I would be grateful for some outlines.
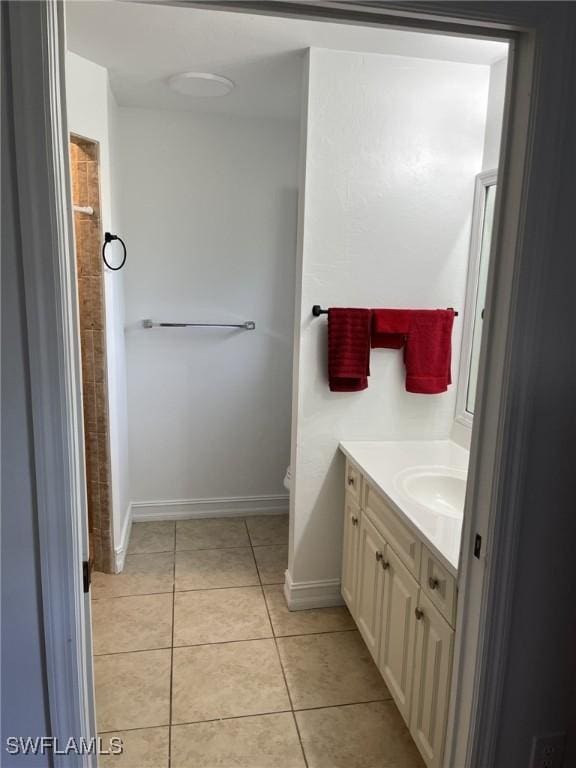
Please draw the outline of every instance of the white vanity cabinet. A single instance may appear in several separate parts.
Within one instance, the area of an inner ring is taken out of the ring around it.
[[[416,630],[416,617],[415,612],[418,606],[418,597],[419,587],[417,582],[395,554],[393,548],[387,547],[382,623],[380,630],[381,637],[380,650],[377,663],[381,673],[405,721],[409,723],[414,665],[414,654]]]
[[[412,708],[409,726],[412,735],[427,765],[433,768],[441,768],[443,755],[449,699],[449,690],[451,678],[454,630],[443,618],[423,592],[420,592],[417,619]]]
[[[358,548],[361,511],[354,497],[348,493],[346,493],[343,539],[343,551],[341,585],[341,593],[353,617],[356,615],[356,606],[355,602],[357,579]]]
[[[451,677],[456,599],[456,579],[427,548],[425,535],[418,536],[413,528],[407,525],[363,475],[360,468],[347,461],[346,474],[346,493],[342,571],[342,595],[428,767],[442,768]]]
[[[386,543],[364,511],[361,516],[358,553],[356,604],[356,614],[354,618],[367,646],[373,657],[377,658],[380,644],[385,573],[382,566],[386,561],[385,557]]]

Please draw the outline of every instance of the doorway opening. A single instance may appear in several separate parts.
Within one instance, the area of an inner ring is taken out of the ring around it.
[[[328,395],[325,324],[310,312],[313,306],[457,308],[460,319],[471,313],[465,296],[475,176],[498,162],[506,73],[506,42],[169,7],[85,4],[69,6],[69,82],[99,82],[109,160],[110,204],[128,250],[127,267],[112,280],[124,299],[115,317],[123,342],[114,351],[119,381],[125,365],[126,429],[127,504],[113,505],[114,529],[121,532],[117,547],[127,557],[121,575],[97,575],[94,586],[97,716],[103,733],[124,733],[128,750],[137,754],[139,738],[158,736],[158,763],[198,743],[209,721],[221,719],[218,759],[226,755],[226,733],[234,720],[283,714],[287,751],[310,765],[327,749],[338,752],[351,736],[343,724],[362,719],[369,734],[364,745],[385,759],[399,751],[405,766],[443,763],[456,619],[452,604],[437,619],[444,633],[442,677],[418,692],[425,712],[415,727],[410,687],[399,709],[382,681],[380,609],[375,606],[371,640],[342,604],[340,578],[345,490],[340,440],[455,442],[464,453],[469,444],[454,432],[456,386],[438,401],[406,395],[400,354],[386,351],[373,357],[370,388],[360,396]],[[274,697],[258,677],[238,681],[244,693],[255,684],[257,703],[210,701],[219,687],[217,673],[207,680],[202,706],[187,696],[185,668],[203,669],[202,659],[230,653],[229,643],[249,661],[258,648],[271,663]],[[234,89],[214,100],[170,88],[175,74],[217,83],[216,60]],[[153,28],[155,50],[190,51],[190,58],[175,55],[169,74],[152,57],[147,41]],[[452,546],[447,563],[427,540],[456,593],[459,546]],[[360,468],[355,502],[362,514],[368,498],[369,477]],[[71,125],[89,110],[70,87],[68,96]],[[215,54],[232,39],[243,48],[227,66]],[[453,337],[453,373],[457,371],[463,330],[458,320]],[[279,528],[282,538],[256,543],[257,527]],[[405,581],[421,589],[420,560],[415,557]],[[407,663],[420,671],[429,658],[415,662],[413,642],[404,643]],[[320,672],[329,656],[335,678],[324,691]],[[328,722],[329,744],[317,743],[317,717]],[[109,410],[120,414],[118,390],[109,393]],[[417,729],[426,745],[419,757],[411,737]],[[155,706],[137,707],[141,689]],[[288,502],[291,516],[288,547],[286,524]],[[290,386],[292,354],[297,374]],[[290,477],[289,499],[281,481]],[[162,674],[148,675],[153,662]],[[348,672],[339,686],[336,671]],[[242,724],[258,730],[261,721]]]

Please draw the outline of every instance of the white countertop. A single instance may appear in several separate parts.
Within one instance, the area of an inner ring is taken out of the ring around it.
[[[420,503],[403,491],[398,479],[399,474],[415,468],[446,468],[464,477],[468,468],[469,452],[450,440],[429,441],[344,441],[340,443],[340,448],[350,461],[356,465],[377,490],[381,492],[402,520],[416,532],[428,548],[433,552],[452,575],[457,576],[460,551],[463,511],[463,507],[454,515],[442,514]]]

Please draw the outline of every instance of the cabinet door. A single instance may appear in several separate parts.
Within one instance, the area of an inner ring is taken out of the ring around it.
[[[361,513],[360,509],[350,494],[346,494],[344,525],[342,568],[341,593],[352,615],[356,616],[356,596],[359,536]]]
[[[378,661],[379,644],[381,629],[384,570],[382,565],[384,561],[386,545],[384,540],[369,519],[364,511],[360,521],[358,557],[358,580],[356,600],[356,623],[375,661]]]
[[[409,726],[410,720],[410,712],[414,663],[415,634],[417,622],[415,612],[418,602],[419,585],[389,546],[386,552],[382,628],[379,668],[400,712]]]
[[[451,677],[452,659],[454,631],[436,609],[426,595],[420,592],[416,628],[416,644],[412,709],[410,731],[426,763],[429,768],[442,768]]]

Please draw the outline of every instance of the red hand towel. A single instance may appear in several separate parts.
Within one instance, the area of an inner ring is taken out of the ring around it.
[[[367,309],[341,308],[333,308],[328,310],[328,361],[330,390],[337,392],[354,392],[366,389],[368,385],[370,348],[371,311]]]
[[[413,313],[412,322],[405,349],[406,381],[406,388],[408,392],[424,394],[438,394],[446,391],[451,381],[451,341],[454,316],[454,310],[418,310]]]
[[[406,390],[413,393],[426,394],[438,394],[446,391],[451,381],[451,339],[454,314],[454,310],[405,310],[384,309],[372,311],[372,347],[400,348],[405,341],[404,357],[406,368]]]
[[[372,311],[371,344],[372,348],[389,348],[398,349],[402,348],[406,341],[409,332],[413,310],[399,309],[381,309]]]

